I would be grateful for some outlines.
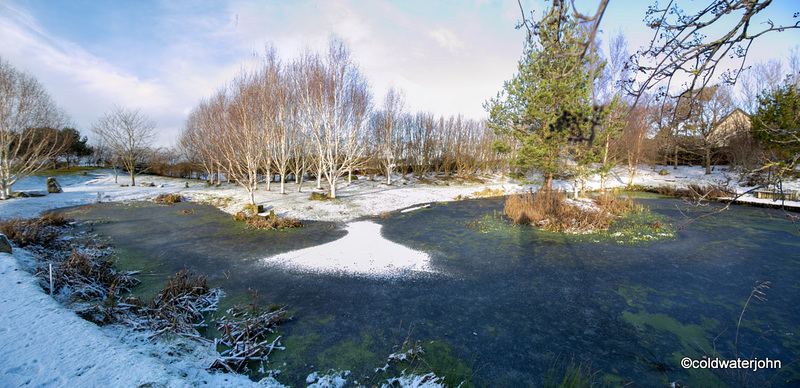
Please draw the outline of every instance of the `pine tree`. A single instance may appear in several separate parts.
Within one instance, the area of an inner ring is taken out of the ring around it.
[[[557,2],[536,26],[533,34],[527,38],[525,51],[518,64],[518,74],[504,84],[504,90],[484,105],[490,114],[489,125],[498,135],[511,134],[522,144],[514,163],[523,170],[534,169],[544,175],[543,189],[551,190],[553,176],[564,170],[570,147],[580,143],[590,144],[593,139],[592,129],[602,117],[602,110],[593,108],[591,94],[592,83],[600,74],[602,66],[589,67],[589,54],[581,58],[570,54],[578,51],[585,34],[571,16],[566,6]]]
[[[779,154],[782,159],[787,159],[800,151],[800,90],[799,83],[790,75],[785,78],[784,85],[771,90],[766,90],[759,95],[757,112],[752,121],[752,129],[755,133],[755,137],[767,144],[773,152]]]

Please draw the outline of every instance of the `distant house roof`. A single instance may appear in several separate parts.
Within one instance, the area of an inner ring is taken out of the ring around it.
[[[709,137],[710,142],[720,146],[726,145],[731,137],[740,133],[744,133],[750,130],[751,126],[751,121],[750,116],[741,109],[737,108],[721,120],[715,127]]]

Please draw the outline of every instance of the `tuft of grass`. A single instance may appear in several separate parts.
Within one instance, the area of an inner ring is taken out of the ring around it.
[[[279,217],[272,211],[266,216],[251,215],[244,211],[240,211],[233,216],[234,221],[244,221],[249,228],[272,230],[303,227],[302,222],[293,218],[283,217]]]
[[[547,373],[547,379],[544,386],[554,388],[591,387],[600,386],[600,383],[596,381],[597,372],[592,372],[591,363],[584,362],[576,363],[573,357],[568,362],[565,355],[563,358],[559,355],[551,366]]]
[[[302,223],[296,219],[284,217],[267,217],[255,216],[247,218],[246,222],[249,227],[257,229],[263,229],[272,230],[302,227]]]

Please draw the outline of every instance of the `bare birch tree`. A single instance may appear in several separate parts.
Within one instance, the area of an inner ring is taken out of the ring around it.
[[[377,157],[386,177],[386,184],[391,186],[392,182],[391,178],[398,161],[401,145],[400,128],[404,107],[404,101],[403,92],[392,86],[387,92],[382,109],[375,113],[374,128],[373,136],[376,143],[376,147]]]
[[[256,122],[259,112],[257,111],[258,99],[257,83],[253,82],[254,78],[253,74],[242,71],[231,84],[226,102],[223,134],[220,138],[223,163],[228,180],[233,180],[248,191],[251,206],[255,206],[254,192],[257,188],[259,168],[261,164],[263,155],[263,140]]]
[[[266,52],[259,93],[261,100],[263,128],[262,138],[268,151],[266,157],[272,160],[270,164],[280,176],[280,194],[286,194],[285,183],[296,148],[295,143],[297,139],[297,114],[298,110],[295,99],[295,95],[287,69],[283,68],[275,49],[271,47]]]
[[[330,43],[328,54],[323,62],[310,53],[303,64],[304,76],[300,78],[299,93],[304,112],[307,116],[304,122],[310,130],[310,139],[316,150],[317,163],[320,169],[318,179],[324,176],[330,187],[330,198],[336,198],[337,179],[353,169],[361,161],[364,154],[364,122],[368,113],[371,98],[366,80],[352,61],[349,51],[343,42],[334,39]]]
[[[97,137],[101,143],[129,174],[131,181],[131,186],[135,186],[136,167],[143,163],[151,150],[151,146],[156,134],[156,122],[141,112],[140,108],[130,109],[115,105],[93,124],[92,131]]]
[[[60,153],[65,145],[58,141],[58,129],[67,123],[67,118],[36,78],[15,68],[0,56],[0,199],[7,199],[12,195],[12,185],[44,168],[50,160]],[[45,128],[55,129],[51,131],[40,130]]]

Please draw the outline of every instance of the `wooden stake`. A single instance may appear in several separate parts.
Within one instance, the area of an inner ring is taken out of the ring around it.
[[[49,266],[49,270],[50,292],[51,297],[53,293],[53,276],[52,267],[52,263],[50,263]]]

